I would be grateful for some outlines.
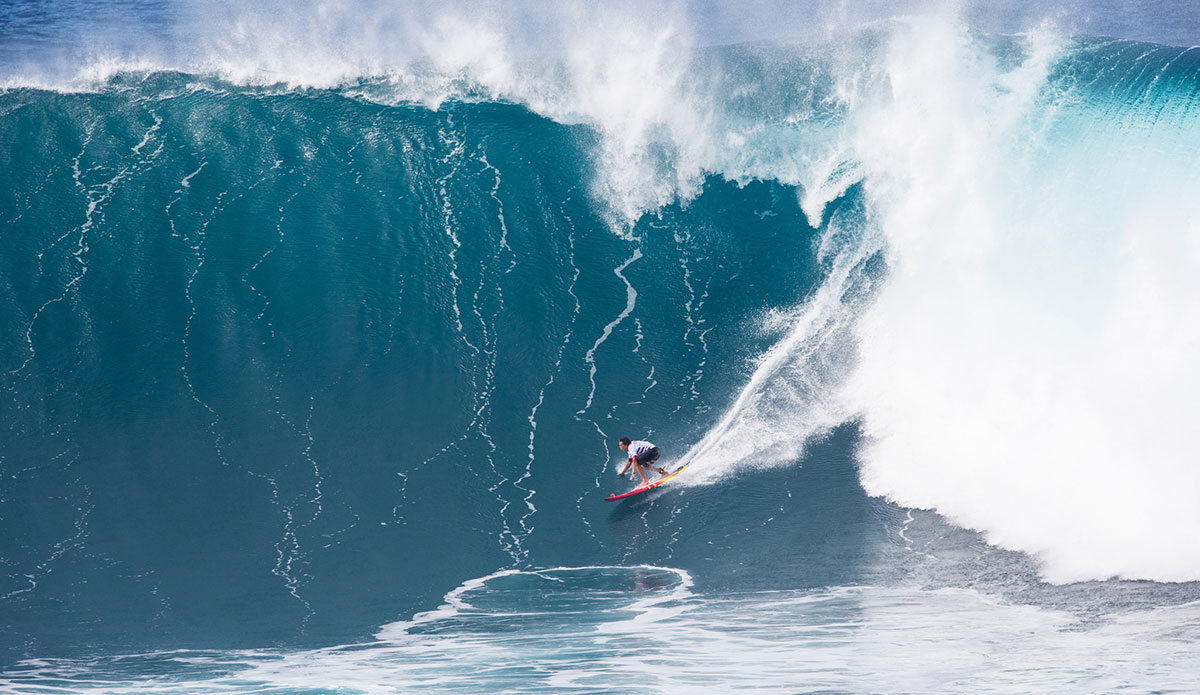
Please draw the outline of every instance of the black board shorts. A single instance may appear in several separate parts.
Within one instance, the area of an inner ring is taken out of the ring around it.
[[[636,462],[641,466],[648,466],[657,460],[660,455],[659,449],[656,447],[652,447],[652,448],[644,452],[637,457]]]

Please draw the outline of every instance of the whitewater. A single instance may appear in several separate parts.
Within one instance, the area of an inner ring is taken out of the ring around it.
[[[1189,5],[1167,6],[1154,18],[1118,3],[1038,8],[931,3],[895,8],[702,3],[440,6],[353,2],[237,6],[166,3],[5,8],[0,28],[0,692],[712,692],[1189,692],[1200,652],[1200,478],[1192,437],[1200,390],[1200,52]],[[685,472],[660,491],[613,506],[620,436],[651,439]]]

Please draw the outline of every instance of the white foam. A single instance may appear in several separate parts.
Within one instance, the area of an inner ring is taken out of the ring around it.
[[[866,261],[879,250],[880,239],[871,234],[847,235],[836,218],[828,227],[825,244],[847,244],[837,252],[827,279],[807,301],[787,319],[790,325],[785,336],[759,358],[753,373],[719,421],[682,458],[691,467],[679,476],[683,483],[707,483],[741,468],[792,464],[802,455],[805,445],[852,415],[843,404],[832,397],[844,378],[853,355],[852,332],[856,301],[861,300]],[[766,320],[777,323],[780,317],[773,315]]]
[[[1046,578],[1058,582],[1119,577],[1165,580],[1200,580],[1200,521],[1200,470],[1196,466],[1192,416],[1200,406],[1200,205],[1193,164],[1200,152],[1197,128],[1159,127],[1127,103],[1094,104],[1057,111],[1042,88],[1059,47],[1050,36],[1030,35],[1022,62],[1006,70],[961,28],[915,19],[893,35],[887,60],[888,98],[859,105],[856,148],[867,172],[867,190],[888,242],[889,276],[858,325],[861,352],[848,393],[850,405],[863,414],[862,481],[868,491],[910,506],[936,509],[959,524],[984,531],[992,543],[1039,554]]]
[[[246,692],[339,689],[365,693],[604,692],[632,690],[661,693],[752,692],[795,693],[799,683],[821,692],[1014,693],[1188,691],[1194,682],[1194,647],[1200,603],[1103,616],[1103,620],[1083,624],[1066,612],[1004,603],[969,590],[924,591],[904,588],[836,587],[813,592],[742,592],[713,596],[695,592],[685,571],[643,566],[503,571],[467,582],[448,594],[442,608],[384,628],[374,642],[311,650],[168,652],[84,661],[42,660],[23,662],[18,679],[0,681],[0,692],[23,692],[40,687],[62,692],[145,693]]]
[[[1049,74],[1067,48],[1048,30],[1033,31],[998,57],[992,44],[949,20],[917,16],[887,26],[876,65],[841,66],[839,94],[848,117],[838,139],[852,152],[852,164],[831,166],[846,155],[834,149],[810,170],[801,203],[816,223],[825,213],[824,181],[840,181],[839,191],[861,175],[869,208],[861,221],[829,221],[817,254],[830,267],[821,287],[797,310],[783,313],[790,327],[759,360],[746,384],[722,417],[684,458],[694,463],[681,482],[709,482],[742,468],[793,462],[811,440],[838,422],[859,417],[868,440],[859,452],[866,491],[911,506],[936,509],[959,524],[984,531],[989,542],[1038,555],[1045,578],[1057,582],[1118,577],[1178,581],[1200,579],[1200,559],[1188,551],[1200,542],[1200,471],[1194,464],[1192,415],[1200,410],[1200,234],[1200,197],[1193,166],[1200,149],[1196,118],[1182,105],[1148,88],[1142,103],[1096,102],[1103,91],[1050,89]],[[863,259],[886,247],[887,274],[878,289],[860,272]],[[805,179],[780,161],[781,178]]]

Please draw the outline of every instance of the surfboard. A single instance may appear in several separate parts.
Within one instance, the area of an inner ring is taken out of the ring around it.
[[[689,463],[674,471],[656,480],[652,481],[647,484],[637,487],[623,494],[619,494],[613,493],[604,499],[607,501],[613,501],[628,498],[646,492],[655,488],[670,480],[688,467]]]

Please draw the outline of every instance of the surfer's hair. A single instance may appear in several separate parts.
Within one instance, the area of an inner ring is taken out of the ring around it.
[[[629,445],[632,441],[627,437],[623,437],[619,439],[619,444],[625,445]]]

